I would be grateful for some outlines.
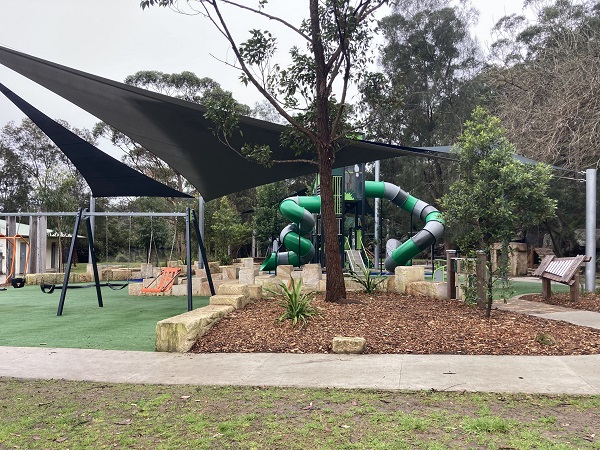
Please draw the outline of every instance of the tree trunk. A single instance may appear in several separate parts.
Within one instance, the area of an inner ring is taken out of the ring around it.
[[[490,275],[487,280],[487,301],[485,313],[485,318],[490,318],[493,300],[493,276],[491,259],[491,255],[489,249],[486,253],[488,270]]]
[[[324,237],[327,273],[326,284],[326,296],[325,300],[328,302],[336,302],[345,300],[346,296],[346,292],[341,263],[341,258],[339,242],[337,218],[335,214],[333,190],[332,169],[332,164],[333,158],[323,157],[320,160],[320,183],[321,211],[323,228],[322,232]],[[324,151],[333,153],[333,149],[324,150]]]
[[[333,137],[338,130],[332,131],[329,116],[329,92],[327,80],[330,69],[326,62],[319,17],[319,0],[310,0],[309,6],[310,16],[312,45],[315,58],[316,95],[315,96],[317,148],[319,165],[321,206],[322,219],[327,271],[326,294],[326,301],[331,302],[343,301],[346,297],[346,292],[341,264],[337,221],[335,215],[333,191],[332,169],[335,157]]]

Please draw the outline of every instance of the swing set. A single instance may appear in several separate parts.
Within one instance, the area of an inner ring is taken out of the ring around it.
[[[85,287],[95,287],[99,307],[103,307],[101,287],[108,287],[114,290],[126,287],[128,283],[117,283],[109,282],[101,283],[99,273],[91,221],[93,217],[127,216],[132,217],[183,217],[185,221],[185,230],[187,273],[192,274],[191,262],[192,258],[191,247],[191,230],[193,226],[198,242],[198,247],[205,269],[211,295],[215,295],[215,290],[210,271],[204,243],[200,232],[198,219],[195,211],[190,208],[186,208],[186,212],[182,213],[175,212],[169,213],[154,213],[126,212],[122,213],[104,212],[91,212],[85,208],[81,208],[76,212],[3,213],[2,216],[27,216],[31,217],[44,216],[75,216],[75,223],[71,239],[67,262],[64,271],[64,276],[62,284],[46,284],[47,294],[60,289],[60,297],[57,315],[62,317],[67,290]],[[90,260],[92,267],[94,282],[88,285],[70,285],[69,280],[74,262],[76,240],[83,221],[87,230]],[[187,282],[188,312],[193,309],[192,282]],[[168,279],[161,275],[157,281],[158,285],[154,289],[160,288],[167,291]],[[169,274],[170,270],[165,273]]]
[[[105,216],[103,217],[116,216],[147,216],[154,217],[158,216],[169,217],[184,217],[185,221],[186,235],[186,252],[187,270],[188,276],[192,273],[191,262],[191,229],[192,224],[198,240],[199,247],[206,271],[207,278],[212,295],[216,295],[210,272],[204,244],[199,229],[196,212],[187,207],[185,213],[112,213],[106,212],[102,213],[94,212],[93,213],[84,208],[80,208],[76,214],[76,218],[70,246],[69,256],[65,270],[64,279],[62,286],[57,315],[61,316],[63,311],[67,290],[69,287],[68,282],[71,272],[77,234],[80,228],[82,220],[85,220],[87,231],[90,257],[93,271],[94,281],[93,285],[96,289],[97,298],[99,307],[103,307],[101,288],[104,284],[109,287],[110,283],[100,283],[97,261],[94,245],[94,241],[90,217]],[[188,312],[193,309],[192,283],[188,282],[187,286],[188,306]]]

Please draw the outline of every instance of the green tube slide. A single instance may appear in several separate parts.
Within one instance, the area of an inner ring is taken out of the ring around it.
[[[409,213],[425,222],[425,227],[394,250],[391,255],[386,258],[385,263],[386,271],[393,272],[395,267],[406,264],[419,253],[429,247],[442,237],[445,227],[445,223],[441,214],[436,208],[412,196],[397,186],[386,182],[379,182],[365,181],[365,196],[371,198],[385,198]]]
[[[311,241],[305,237],[312,229],[316,223],[313,214],[320,212],[321,204],[320,196],[306,196],[304,197],[289,197],[282,201],[279,208],[282,215],[292,222],[281,231],[280,240],[288,250],[287,252],[273,252],[261,265],[260,270],[265,271],[275,270],[278,265],[288,265],[299,266],[311,261],[315,253],[314,247]]]
[[[365,181],[365,196],[369,198],[385,198],[409,213],[425,222],[425,226],[415,235],[395,249],[385,260],[386,271],[393,272],[395,267],[406,264],[419,253],[428,248],[442,237],[445,227],[445,223],[441,214],[436,208],[412,196],[397,186],[386,182]],[[312,260],[315,250],[311,241],[305,237],[315,225],[314,215],[320,212],[321,204],[320,196],[306,196],[304,197],[290,197],[282,201],[279,208],[282,215],[292,222],[281,231],[280,240],[287,248],[288,252],[274,252],[262,264],[260,270],[267,271],[274,270],[279,265],[288,265],[299,266]]]

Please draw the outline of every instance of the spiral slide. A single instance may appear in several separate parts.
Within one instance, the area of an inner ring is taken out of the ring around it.
[[[409,213],[425,222],[425,227],[398,247],[385,260],[386,271],[393,272],[395,267],[406,264],[419,253],[434,244],[443,234],[445,227],[441,213],[434,207],[412,196],[397,186],[386,182],[365,181],[365,196],[369,198],[385,198]],[[299,197],[288,197],[280,203],[280,211],[282,215],[292,222],[283,229],[280,235],[280,240],[289,251],[285,252],[273,253],[265,260],[260,269],[264,271],[274,270],[279,265],[288,265],[299,266],[310,262],[315,254],[315,250],[311,241],[305,237],[315,225],[315,220],[312,214],[320,213],[321,201],[320,196],[313,196]]]
[[[409,213],[425,222],[425,227],[393,251],[391,255],[386,258],[385,263],[386,271],[393,272],[395,267],[406,264],[419,253],[434,244],[443,234],[445,228],[444,221],[440,212],[432,206],[412,196],[397,186],[386,182],[379,182],[365,181],[365,196],[373,198],[385,198]]]
[[[279,208],[283,216],[292,222],[283,229],[280,234],[280,240],[289,251],[285,252],[273,253],[265,260],[261,266],[260,270],[266,271],[273,270],[279,265],[288,265],[299,266],[307,263],[311,261],[315,253],[314,247],[311,241],[304,237],[311,231],[315,224],[313,213],[320,213],[321,201],[320,196],[297,196],[295,197],[289,197],[282,201]]]

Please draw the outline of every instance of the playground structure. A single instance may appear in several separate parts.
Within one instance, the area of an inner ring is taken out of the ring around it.
[[[443,234],[445,226],[441,213],[434,207],[412,196],[397,186],[386,182],[364,181],[363,191],[366,198],[374,198],[387,199],[400,208],[425,222],[425,227],[416,234],[393,250],[385,259],[385,269],[389,272],[393,272],[396,267],[406,265],[417,255],[437,242]],[[280,204],[279,210],[284,217],[292,222],[281,231],[280,240],[288,251],[282,252],[272,252],[265,260],[261,267],[263,271],[275,270],[276,266],[289,264],[296,267],[312,262],[315,256],[315,248],[314,239],[308,239],[316,223],[315,216],[320,213],[321,203],[320,195],[301,197],[297,196],[284,199]],[[354,253],[348,253],[352,270],[356,272],[355,268],[360,266],[358,255]],[[357,233],[358,238],[363,235]]]
[[[208,280],[210,290],[214,295],[214,290],[202,237],[200,233],[196,213],[189,208],[183,213],[137,213],[133,212],[123,213],[91,212],[86,209],[82,208],[77,212],[33,213],[9,213],[3,214],[10,217],[18,215],[31,217],[46,216],[75,216],[75,224],[71,239],[69,252],[62,283],[58,286],[54,283],[45,283],[41,281],[42,290],[51,293],[59,286],[61,292],[57,315],[62,316],[67,290],[71,288],[79,288],[83,286],[68,285],[72,279],[71,273],[75,251],[75,245],[82,222],[86,223],[91,268],[93,276],[93,284],[82,287],[95,287],[99,307],[103,307],[101,288],[107,286],[112,289],[123,288],[127,285],[114,283],[101,283],[94,242],[91,218],[101,216],[107,217],[114,216],[145,216],[150,217],[159,216],[184,217],[185,221],[186,249],[186,274],[192,274],[191,261],[191,229],[193,225],[198,241],[198,245]],[[193,309],[193,299],[191,282],[187,288],[188,306],[188,311]]]

